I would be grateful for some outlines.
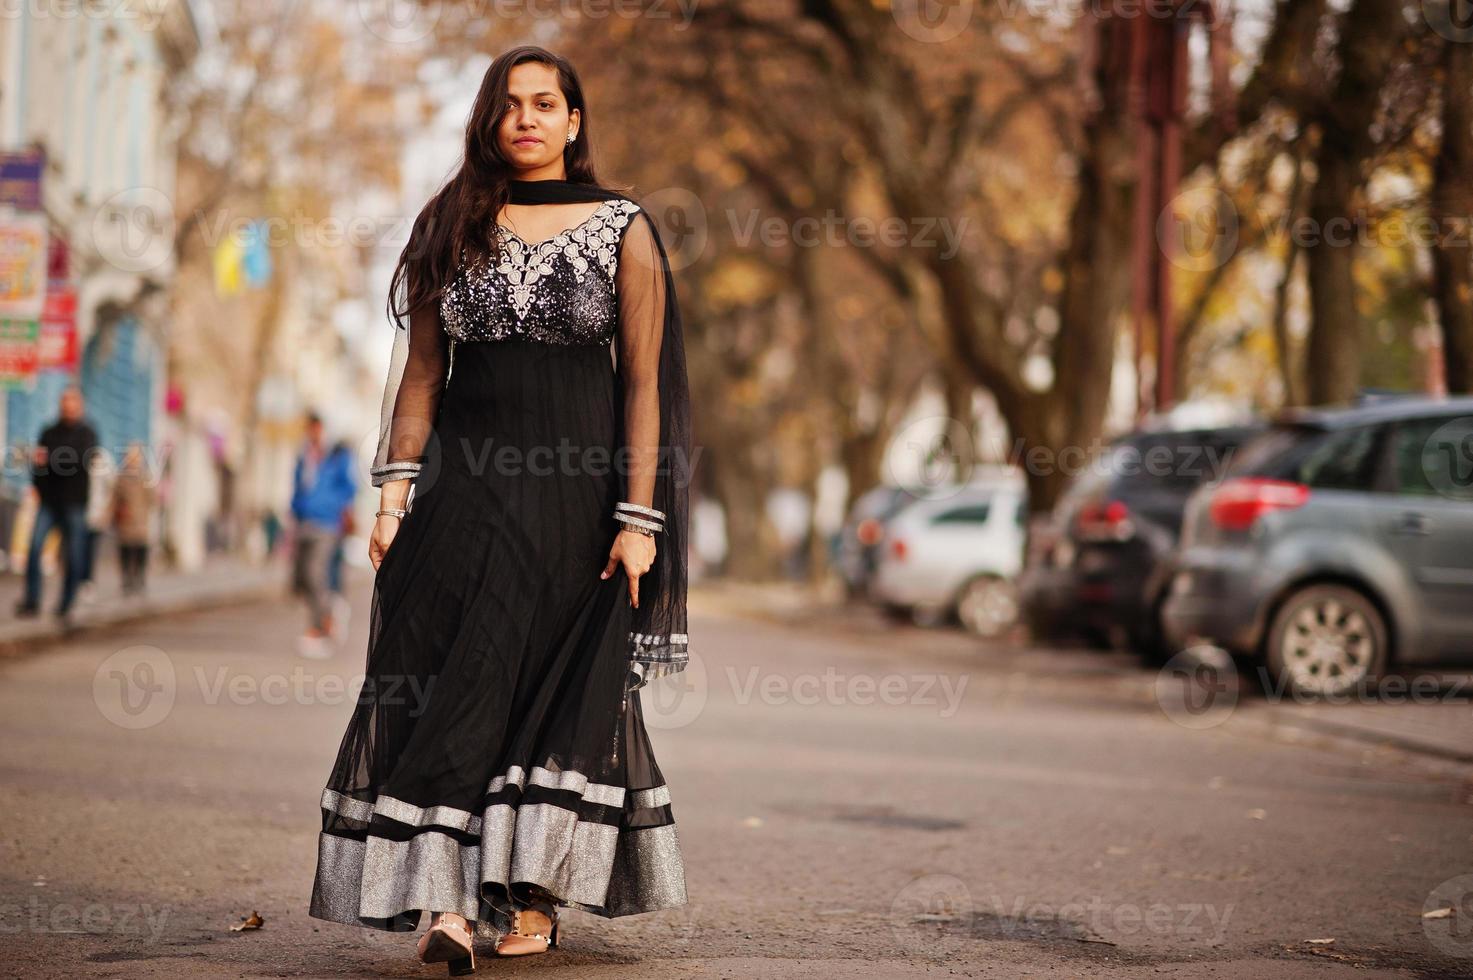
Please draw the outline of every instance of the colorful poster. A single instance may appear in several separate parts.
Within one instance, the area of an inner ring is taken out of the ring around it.
[[[21,212],[42,212],[42,179],[45,167],[45,150],[34,148],[16,152],[0,153],[0,205],[7,205]]]
[[[0,219],[0,318],[35,319],[41,315],[46,292],[48,265],[48,237],[45,215],[19,214],[7,219]]]
[[[76,318],[78,300],[76,290],[67,283],[53,281],[48,291],[40,320],[38,362],[39,369],[62,369],[74,371],[79,367],[79,349]]]
[[[40,324],[38,320],[0,319],[0,387],[8,389],[27,389],[33,384],[39,367],[39,342]]]

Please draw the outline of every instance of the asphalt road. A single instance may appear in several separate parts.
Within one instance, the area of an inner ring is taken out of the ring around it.
[[[928,977],[1473,977],[1473,876],[1473,818],[1473,782],[1466,767],[1301,732],[1245,706],[1217,724],[1162,709],[1154,679],[1120,657],[979,643],[955,633],[893,626],[864,611],[794,623],[741,615],[717,598],[696,596],[691,631],[699,656],[687,673],[644,698],[657,755],[671,786],[692,902],[681,910],[611,921],[569,912],[559,951],[518,961],[484,956],[479,973],[547,977],[853,978]],[[287,602],[267,602],[220,611],[178,615],[0,663],[0,794],[4,813],[0,881],[0,975],[129,977],[444,976],[413,958],[413,937],[320,922],[307,916],[322,784],[347,718],[364,642],[362,618],[333,662],[297,660],[292,641],[302,613]],[[254,910],[265,920],[261,930],[234,932],[229,927]]]

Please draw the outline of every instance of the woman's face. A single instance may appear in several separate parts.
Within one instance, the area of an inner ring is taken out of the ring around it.
[[[502,152],[517,170],[525,172],[554,169],[561,175],[563,154],[569,133],[577,134],[579,113],[575,109],[570,113],[567,102],[560,89],[556,69],[538,62],[526,62],[512,67],[508,79],[508,103],[499,128],[498,138]]]

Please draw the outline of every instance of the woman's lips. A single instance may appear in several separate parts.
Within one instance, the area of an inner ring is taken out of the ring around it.
[[[525,146],[540,144],[543,141],[537,138],[528,137],[524,138],[520,138],[514,141],[514,145]]]

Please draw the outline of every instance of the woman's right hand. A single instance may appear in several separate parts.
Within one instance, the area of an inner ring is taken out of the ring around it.
[[[377,516],[370,538],[369,549],[371,562],[376,571],[379,567],[397,533],[401,519],[393,515],[386,514]]]

